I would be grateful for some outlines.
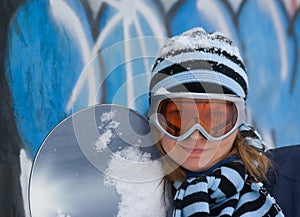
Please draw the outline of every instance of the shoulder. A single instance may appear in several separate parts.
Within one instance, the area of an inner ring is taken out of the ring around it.
[[[270,194],[268,191],[261,182],[256,182],[254,178],[250,176],[249,176],[246,181],[244,186],[240,194],[239,202],[238,203],[236,212],[237,216],[242,216],[247,213],[252,212],[250,213],[254,216],[260,216],[279,217],[284,216],[284,215],[281,208],[276,201]]]

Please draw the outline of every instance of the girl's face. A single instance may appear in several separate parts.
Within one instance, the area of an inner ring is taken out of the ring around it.
[[[158,113],[157,124],[166,132],[160,141],[162,147],[169,157],[185,169],[196,172],[206,170],[225,158],[231,152],[238,130],[234,127],[238,126],[238,117],[239,112],[238,107],[233,101],[227,101],[219,99],[215,99],[189,98],[180,97],[176,98],[170,98],[162,100],[157,109]],[[216,138],[220,138],[221,140],[212,139],[211,137]],[[176,139],[183,135],[181,139]],[[222,138],[225,134],[226,136]]]
[[[166,136],[161,137],[161,144],[164,150],[170,158],[187,170],[194,172],[199,172],[207,170],[215,164],[224,159],[229,154],[232,149],[235,139],[237,135],[237,130],[229,136],[221,141],[216,142],[212,142],[207,140],[196,130],[186,139],[182,141],[177,141],[173,140]]]

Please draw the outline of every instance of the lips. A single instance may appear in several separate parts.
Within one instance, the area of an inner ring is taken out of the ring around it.
[[[200,148],[195,147],[191,148],[183,146],[181,146],[183,150],[184,149],[187,153],[188,152],[192,154],[201,154],[206,151],[204,150],[206,149]]]

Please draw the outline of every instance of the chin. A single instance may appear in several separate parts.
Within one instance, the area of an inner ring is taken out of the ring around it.
[[[201,159],[202,160],[198,159],[187,159],[182,165],[182,167],[192,172],[199,172],[204,171],[209,169],[212,165],[211,165],[209,160]]]

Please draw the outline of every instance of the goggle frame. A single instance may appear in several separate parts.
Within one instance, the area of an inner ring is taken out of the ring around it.
[[[245,99],[234,95],[224,94],[202,93],[197,93],[183,92],[181,93],[172,93],[160,94],[151,96],[151,102],[148,114],[149,121],[161,132],[166,135],[170,138],[176,141],[181,141],[187,139],[194,131],[199,130],[201,133],[207,140],[215,142],[220,141],[226,138],[230,135],[244,123],[246,119],[246,110]],[[161,102],[166,99],[173,99],[176,98],[182,98],[197,99],[212,100],[216,100],[229,101],[235,104],[238,113],[236,122],[232,129],[223,135],[219,137],[215,137],[211,135],[198,123],[195,124],[188,130],[183,134],[177,137],[171,134],[165,129],[160,124],[158,118],[159,112],[158,114],[158,109]]]

